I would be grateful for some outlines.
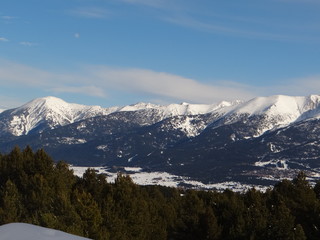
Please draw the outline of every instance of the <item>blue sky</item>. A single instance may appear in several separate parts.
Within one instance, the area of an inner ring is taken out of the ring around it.
[[[118,106],[142,102],[150,102],[163,104],[184,102],[197,103],[215,103],[222,100],[249,99],[256,96],[265,96],[279,94],[303,96],[320,93],[320,0],[230,0],[226,1],[214,0],[13,0],[0,0],[0,108],[8,108],[15,107],[32,99],[49,95],[59,97],[66,101],[91,105]]]

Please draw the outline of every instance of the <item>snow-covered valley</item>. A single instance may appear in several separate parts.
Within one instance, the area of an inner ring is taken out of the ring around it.
[[[151,172],[143,171],[143,169],[138,167],[125,167],[117,172],[107,168],[103,167],[92,167],[89,169],[94,169],[98,174],[102,174],[106,176],[108,182],[113,183],[117,177],[119,173],[127,175],[131,178],[133,182],[139,185],[157,185],[169,187],[175,187],[197,189],[222,191],[227,189],[231,189],[236,192],[242,192],[255,187],[257,190],[264,191],[273,185],[267,186],[248,184],[243,184],[239,182],[235,182],[231,181],[218,183],[206,184],[200,181],[192,180],[187,177],[179,176],[165,172]],[[76,176],[81,177],[89,167],[84,167],[70,166]]]

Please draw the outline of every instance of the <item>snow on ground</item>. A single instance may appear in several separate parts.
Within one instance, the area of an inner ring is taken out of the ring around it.
[[[263,161],[255,162],[255,164],[253,165],[261,167],[272,166],[276,168],[278,170],[288,170],[289,168],[286,160],[269,160],[271,161],[267,161],[261,162]]]
[[[60,137],[62,138],[58,138],[57,141],[60,143],[68,145],[78,144],[82,144],[86,143],[86,140],[84,139],[77,139],[73,137]]]
[[[88,238],[85,238],[65,233],[61,231],[51,229],[23,223],[12,223],[0,226],[0,240],[88,240]]]
[[[231,189],[238,192],[244,191],[254,187],[259,190],[264,191],[270,186],[259,186],[255,185],[243,184],[239,182],[232,182],[234,181],[209,184],[205,184],[199,181],[191,180],[190,178],[181,176],[174,175],[166,172],[144,172],[142,168],[134,167],[124,167],[122,172],[130,176],[134,183],[141,185],[158,185],[170,187],[179,187],[186,186],[189,188],[200,189],[215,190],[222,191],[226,189]],[[93,169],[99,174],[106,174],[108,182],[114,182],[117,176],[118,172],[112,172],[108,169],[103,167],[90,167]],[[87,167],[71,166],[71,169],[73,169],[75,175],[82,177],[84,172],[88,169]]]

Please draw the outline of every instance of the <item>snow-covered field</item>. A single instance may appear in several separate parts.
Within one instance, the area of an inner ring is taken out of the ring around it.
[[[85,238],[65,233],[61,231],[51,229],[23,223],[10,223],[12,224],[8,224],[0,226],[0,240],[88,240],[88,238]]]
[[[190,179],[186,177],[174,175],[166,172],[144,172],[142,168],[128,167],[124,167],[123,171],[118,171],[130,176],[134,183],[141,185],[158,185],[170,187],[180,187],[187,186],[188,188],[201,189],[215,190],[222,191],[226,189],[230,189],[239,192],[244,191],[253,187],[262,191],[265,191],[268,187],[264,186],[250,185],[232,181],[210,184],[205,184],[199,181],[195,181]],[[90,167],[100,174],[106,174],[108,182],[114,182],[117,176],[118,172],[113,172],[108,169],[104,167]],[[75,175],[82,177],[84,172],[87,170],[87,167],[71,166],[71,169],[73,169]]]

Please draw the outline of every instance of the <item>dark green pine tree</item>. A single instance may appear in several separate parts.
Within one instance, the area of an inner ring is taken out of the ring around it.
[[[203,210],[203,204],[199,198],[194,190],[189,190],[181,195],[181,196],[176,207],[177,209],[177,219],[175,229],[176,229],[174,239],[200,239],[199,232],[199,217]]]
[[[105,176],[101,174],[97,174],[94,169],[93,169],[88,168],[85,172],[82,179],[80,179],[80,186],[92,195],[92,196],[99,205],[101,205],[105,191],[104,193],[107,182]]]
[[[295,227],[294,232],[294,240],[306,240],[307,238],[303,229],[301,225],[299,224]]]
[[[127,239],[138,240],[149,239],[150,237],[149,235],[152,230],[150,225],[151,221],[152,223],[150,213],[148,210],[149,208],[146,196],[142,194],[142,188],[133,183],[132,179],[128,176],[124,176],[120,174],[116,179],[113,188],[114,211],[112,213],[117,224],[110,224],[110,229],[111,239]]]
[[[220,225],[219,226],[217,218],[215,215],[211,207],[207,207],[204,213],[200,215],[200,223],[201,239],[212,240],[217,240],[221,238],[221,235],[222,229]]]
[[[318,181],[314,187],[314,189],[313,189],[315,193],[318,200],[320,200],[320,181]]]
[[[9,179],[6,183],[2,191],[1,198],[0,219],[0,223],[3,224],[8,223],[15,222],[19,221],[22,213],[21,197],[15,184]]]
[[[81,220],[81,224],[83,231],[84,236],[87,237],[97,240],[107,239],[102,234],[100,230],[101,228],[102,221],[101,212],[98,206],[98,205],[91,195],[91,194],[81,190],[75,189],[72,196],[73,201],[72,202],[78,215],[80,216]]]
[[[294,178],[291,182],[287,180],[279,183],[275,185],[274,192],[279,194],[282,200],[290,210],[292,215],[295,216],[295,224],[300,224],[302,227],[308,239],[318,239],[320,235],[320,204],[315,192],[312,188],[309,183],[306,179],[306,175],[300,171],[296,178]]]
[[[246,238],[249,239],[262,239],[265,237],[265,233],[267,228],[267,222],[269,214],[269,212],[266,203],[266,199],[265,194],[253,188],[249,190],[243,195],[245,205],[246,205],[245,217],[246,227]]]
[[[245,214],[246,208],[243,199],[239,193],[235,193],[230,190],[225,190],[216,201],[216,216],[218,217],[219,221],[223,227],[222,232],[222,239],[246,239],[246,227]]]
[[[269,220],[268,223],[267,235],[267,239],[280,240],[290,240],[294,239],[295,220],[294,216],[292,216],[290,211],[285,205],[282,201],[277,206],[273,206],[271,210],[271,215]]]

